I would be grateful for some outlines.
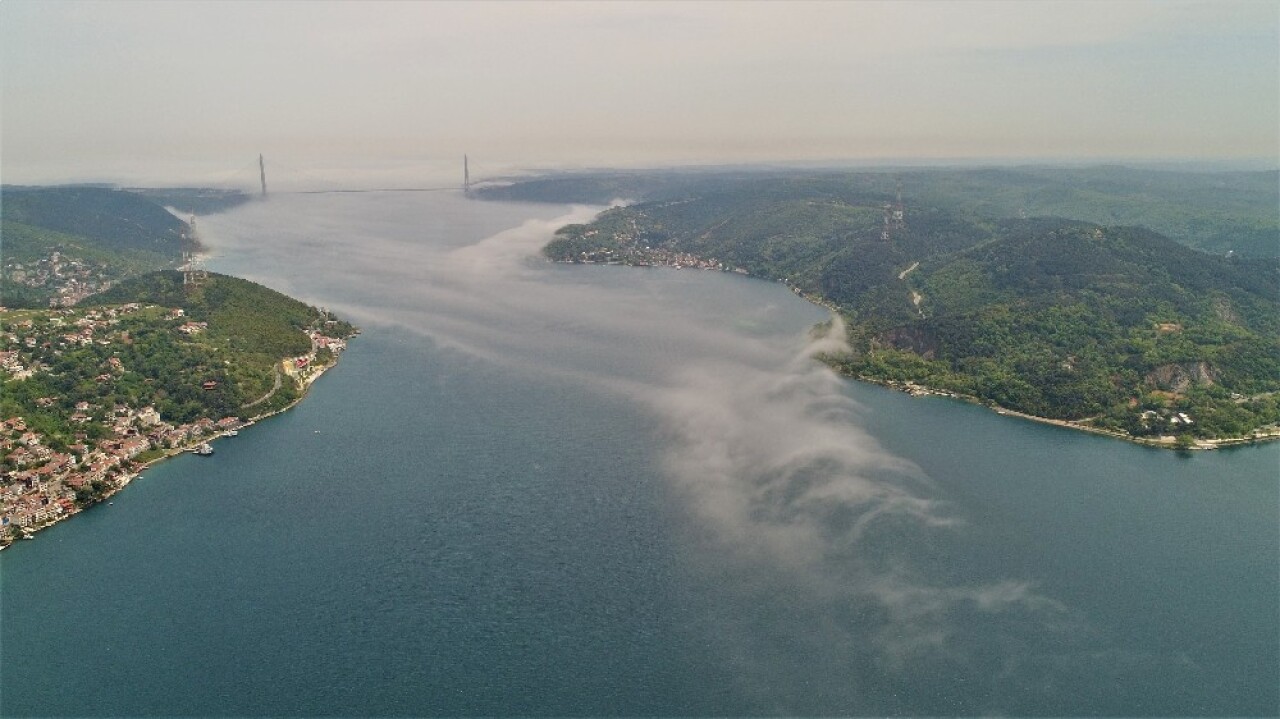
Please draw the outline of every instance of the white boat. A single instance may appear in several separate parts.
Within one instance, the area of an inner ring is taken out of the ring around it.
[[[212,446],[208,443],[203,443],[192,452],[200,456],[209,456],[213,454],[213,450]]]

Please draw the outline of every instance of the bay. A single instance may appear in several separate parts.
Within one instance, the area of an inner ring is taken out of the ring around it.
[[[1191,454],[1155,450],[1000,416],[966,403],[906,395],[834,377],[810,357],[836,343],[810,331],[828,316],[777,284],[717,273],[545,264],[535,254],[556,225],[588,219],[598,208],[472,202],[450,193],[280,196],[200,221],[213,269],[237,274],[337,311],[366,330],[298,407],[217,444],[213,458],[185,456],[157,466],[114,499],[0,554],[0,712],[4,715],[437,715],[986,714],[1275,715],[1280,671],[1280,447],[1273,445]]]

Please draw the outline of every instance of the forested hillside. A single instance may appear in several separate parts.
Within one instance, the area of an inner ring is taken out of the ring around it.
[[[694,192],[606,210],[592,224],[565,226],[544,252],[559,261],[682,265],[735,270],[782,281],[837,308],[847,319],[853,354],[830,360],[845,372],[881,382],[914,382],[1038,416],[1070,420],[1134,436],[1243,437],[1280,420],[1280,263],[1268,254],[1276,219],[1265,217],[1260,197],[1246,197],[1276,176],[1264,173],[1188,177],[1108,168],[1090,171],[922,171],[850,175],[814,174],[708,180]],[[1257,251],[1208,254],[1187,245],[1213,243],[1248,224],[1261,234],[1243,233],[1240,245]],[[1182,228],[1182,244],[1148,227],[1103,223],[1089,219],[1107,214]],[[1076,212],[1077,216],[1022,217],[1022,206]],[[1231,192],[1246,194],[1235,207],[1216,203]]]
[[[196,249],[186,239],[187,225],[156,203],[134,193],[99,187],[71,187],[21,188],[5,187],[0,195],[5,220],[93,239],[100,249],[114,251],[146,251],[177,259],[184,250]]]
[[[1105,166],[1080,168],[1011,167],[976,169],[952,168],[914,168],[870,171],[726,170],[567,174],[521,181],[514,184],[477,190],[482,198],[605,204],[615,199],[645,202],[659,202],[695,198],[708,203],[752,204],[759,201],[824,200],[860,205],[895,201],[898,189],[918,220],[920,210],[939,211],[973,222],[991,222],[1013,217],[1056,216],[1107,225],[1142,225],[1185,245],[1217,254],[1280,258],[1280,172],[1183,172]]]
[[[162,271],[125,281],[81,304],[87,307],[135,303],[182,309],[187,321],[208,324],[197,338],[209,352],[224,353],[235,361],[217,368],[234,386],[240,400],[247,401],[264,393],[273,385],[276,364],[284,357],[304,355],[311,351],[311,343],[304,331],[308,329],[322,331],[331,336],[346,338],[354,328],[318,309],[258,284],[238,278],[213,273],[197,288],[184,288],[182,272]]]
[[[968,208],[974,216],[993,218],[1039,216],[1059,216],[1106,225],[1135,225],[1147,227],[1180,243],[1215,254],[1232,254],[1259,257],[1280,257],[1280,172],[1185,172],[1144,170],[1114,166],[1069,169],[1017,168],[937,173],[925,171],[901,173],[901,180],[918,204]]]
[[[101,408],[154,406],[165,420],[179,425],[203,417],[254,416],[289,404],[302,390],[293,380],[281,381],[281,359],[312,356],[319,365],[329,364],[332,354],[315,346],[309,334],[337,339],[349,338],[354,328],[329,314],[257,284],[229,276],[211,274],[197,287],[184,289],[181,273],[164,271],[128,280],[70,310],[11,310],[0,314],[0,353],[6,358],[0,416],[18,416],[60,446],[79,432],[107,432],[106,420],[100,410],[95,421],[70,419],[76,405]]]
[[[155,202],[133,193],[99,187],[20,188],[5,186],[0,193],[0,306],[29,308],[55,306],[70,306],[124,278],[179,265],[183,252],[199,248],[188,226]]]
[[[223,190],[207,188],[127,188],[126,191],[143,197],[154,203],[183,212],[199,215],[211,214],[227,210],[249,201],[251,197],[238,190]]]
[[[183,291],[177,272],[136,278],[109,300],[132,300],[66,308],[0,310],[0,447],[0,514],[7,520],[0,534],[0,547],[108,497],[128,483],[145,463],[189,449],[243,426],[245,421],[286,407],[300,396],[307,382],[333,363],[352,328],[324,313],[251,283],[214,275]]]

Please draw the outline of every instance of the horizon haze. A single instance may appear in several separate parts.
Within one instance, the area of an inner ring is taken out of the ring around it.
[[[473,157],[473,177],[490,177],[534,167],[559,169],[773,163],[1136,162],[1167,161],[1275,168],[1280,147],[1280,5],[1268,2],[832,3],[290,3],[7,2],[0,6],[1,181],[13,184],[89,181],[253,186],[258,152],[267,155],[269,176],[283,187],[418,185],[457,180],[464,152]]]

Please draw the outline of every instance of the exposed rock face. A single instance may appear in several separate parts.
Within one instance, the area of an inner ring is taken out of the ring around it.
[[[1213,310],[1218,319],[1233,324],[1240,324],[1241,320],[1231,303],[1226,297],[1218,296],[1213,299]]]
[[[1214,370],[1207,362],[1189,362],[1163,365],[1156,368],[1146,376],[1146,382],[1159,389],[1181,394],[1194,385],[1213,385],[1216,379]]]
[[[880,338],[884,343],[896,349],[909,350],[927,359],[934,359],[938,346],[937,339],[932,331],[921,327],[899,327],[884,333]]]

